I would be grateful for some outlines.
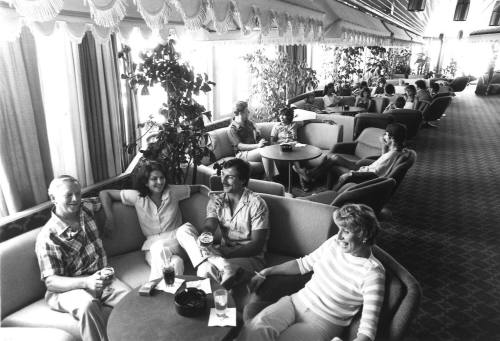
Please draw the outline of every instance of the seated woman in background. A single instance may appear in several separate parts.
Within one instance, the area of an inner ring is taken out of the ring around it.
[[[200,191],[201,186],[171,185],[166,184],[166,173],[162,165],[157,162],[150,162],[142,166],[134,180],[135,189],[125,190],[102,190],[99,195],[106,215],[106,226],[112,226],[114,220],[112,208],[112,204],[115,200],[126,205],[135,207],[141,229],[146,239],[141,248],[145,253],[146,262],[151,266],[150,280],[162,278],[162,266],[169,258],[174,267],[175,275],[182,275],[184,271],[184,264],[182,259],[179,255],[184,253],[176,238],[176,231],[182,224],[182,216],[179,206],[179,202],[190,197],[194,193]]]
[[[374,173],[378,176],[382,176],[388,172],[401,156],[410,154],[408,150],[404,148],[406,137],[406,127],[399,123],[392,123],[387,125],[385,133],[381,138],[382,146],[382,155],[375,161],[371,164],[367,166],[358,167],[355,161],[350,160],[334,153],[328,153],[320,165],[312,169],[300,168],[294,165],[292,168],[298,173],[303,183],[308,184],[314,181],[318,178],[328,173],[333,166],[341,166],[352,170],[341,176],[333,190],[337,190],[344,184],[349,177],[364,175],[356,173]]]
[[[406,101],[404,97],[402,96],[398,96],[395,102],[388,105],[383,112],[384,113],[390,113],[390,111],[398,109],[402,109],[405,107]]]
[[[339,104],[341,100],[341,97],[337,96],[335,92],[335,87],[334,83],[330,83],[325,86],[324,91],[323,102],[324,100],[324,107],[327,108],[325,107],[335,106]]]
[[[414,85],[407,85],[405,89],[405,95],[404,95],[406,102],[404,108],[405,109],[415,109],[416,105],[416,89]]]
[[[432,100],[432,98],[427,88],[426,84],[424,80],[418,80],[414,83],[417,89],[415,99],[416,97],[416,103],[415,108],[422,111]]]
[[[359,96],[356,97],[355,106],[365,108],[363,109],[369,110],[372,102],[370,94],[371,90],[367,87],[364,88],[360,90]]]
[[[371,92],[372,97],[376,95],[380,95],[384,94],[386,82],[385,78],[380,78],[377,83],[377,86],[372,89],[372,94]]]
[[[360,95],[362,90],[366,88],[368,88],[369,90],[368,84],[366,81],[361,81],[357,87],[352,93],[352,95]],[[371,90],[368,91],[370,91],[371,94]]]
[[[394,103],[395,101],[398,97],[395,93],[395,88],[393,84],[386,84],[384,90],[384,97],[388,98],[389,99],[389,103]]]
[[[260,133],[254,123],[249,118],[249,114],[248,103],[244,101],[240,101],[236,103],[233,119],[229,126],[229,131],[228,135],[233,147],[236,157],[244,160],[248,162],[262,162],[264,167],[266,180],[271,180],[278,175],[278,171],[273,161],[269,159],[262,157],[259,149],[268,144],[268,141],[260,137]]]
[[[347,204],[333,212],[333,219],[339,230],[337,234],[326,241],[315,251],[301,258],[263,269],[251,279],[250,287],[253,292],[263,283],[268,275],[291,275],[313,273],[311,278],[301,290],[289,296],[285,296],[263,310],[244,326],[237,340],[309,340],[328,341],[340,336],[351,323],[353,317],[361,311],[360,323],[355,341],[366,341],[375,339],[380,312],[383,303],[385,288],[385,269],[379,260],[374,257],[372,250],[380,225],[372,209],[364,204]]]

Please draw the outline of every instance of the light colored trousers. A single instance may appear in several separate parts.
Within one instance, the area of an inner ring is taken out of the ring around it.
[[[221,282],[223,278],[227,278],[229,274],[233,274],[240,267],[250,272],[259,271],[264,268],[264,262],[261,258],[255,257],[227,258],[227,259],[220,256],[208,256],[209,261],[217,268],[216,273],[212,272],[213,268],[209,267],[199,266],[197,269],[197,275],[200,277],[207,277],[212,278],[218,282]],[[179,243],[184,249],[188,255],[192,263],[195,268],[208,257],[202,254],[197,242],[199,234],[195,227],[189,224],[185,224],[177,229],[177,239]]]
[[[262,162],[265,173],[265,175],[268,179],[272,179],[275,176],[279,175],[279,172],[274,161],[270,159],[263,157],[260,152],[261,148],[257,148],[249,151],[241,151],[236,154],[236,157],[244,160],[248,162],[252,161],[255,162]]]
[[[79,321],[79,328],[83,341],[95,341],[100,340],[104,341],[108,340],[106,330],[108,318],[112,308],[130,291],[130,287],[115,277],[111,285],[105,288],[101,297],[97,298],[87,291],[83,289],[72,290],[62,293],[47,292],[46,296],[46,300],[49,306],[55,310],[71,314],[75,319]]]
[[[244,326],[238,337],[237,341],[265,341],[272,340],[295,341],[330,341],[333,337],[341,335],[344,327],[336,325],[312,312],[298,298],[295,293],[291,296],[285,296],[275,303],[267,307],[258,314],[249,322]]]
[[[165,255],[170,258],[170,263],[173,265],[176,275],[183,275],[184,271],[184,262],[181,256],[183,252],[182,248],[175,237],[176,233],[172,233],[172,237],[157,240],[151,244],[150,249],[145,251],[145,259],[151,268],[149,280],[153,280],[158,278],[162,278],[163,274],[162,271],[162,267],[165,262]],[[192,225],[187,223],[183,225]]]

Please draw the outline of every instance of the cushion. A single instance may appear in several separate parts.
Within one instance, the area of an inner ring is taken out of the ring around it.
[[[0,243],[0,274],[1,306],[0,310],[2,318],[27,305],[35,301],[44,295],[45,291],[45,286],[40,277],[40,272],[35,252],[35,240],[41,228],[38,228],[6,241]]]
[[[123,254],[134,251],[140,250],[145,238],[139,226],[136,210],[133,206],[126,206],[119,202],[114,202],[112,207],[113,211],[115,229],[112,234],[111,238],[103,238],[103,244],[107,254],[110,257]]]
[[[312,145],[317,147],[323,150],[330,150],[335,144],[341,140],[341,136],[342,126],[336,124],[318,123],[307,123],[303,128],[299,130],[298,134],[298,138],[300,142]]]
[[[308,254],[313,251],[338,230],[333,221],[332,216],[334,208],[323,204],[264,194],[261,194],[269,207],[270,215],[270,223],[271,231],[267,246],[268,252],[280,254],[284,256],[295,257],[299,257]]]
[[[65,331],[60,329],[52,328],[35,328],[13,327],[9,327],[7,328],[0,328],[0,339],[4,341],[23,341],[27,340],[48,341],[77,341],[72,335]]]
[[[224,157],[234,156],[234,151],[228,136],[228,128],[224,127],[208,132],[213,150],[216,161]]]
[[[256,123],[257,129],[260,131],[261,137],[269,141],[270,141],[270,137],[272,129],[277,122],[259,122],[261,123]]]
[[[139,250],[110,258],[109,259],[109,265],[113,267],[117,277],[131,288],[135,288],[143,284],[149,279],[150,267],[145,260],[144,252]]]
[[[355,155],[360,158],[367,158],[373,156],[377,156],[381,155],[381,144],[380,139],[383,135],[385,131],[384,129],[371,127],[363,130],[359,136],[357,140]]]
[[[46,327],[62,329],[69,333],[77,340],[81,339],[77,321],[70,314],[54,311],[48,306],[43,298],[42,298],[8,316],[2,320],[2,327]],[[36,338],[32,340],[39,340]]]

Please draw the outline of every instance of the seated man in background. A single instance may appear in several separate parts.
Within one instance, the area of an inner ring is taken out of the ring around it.
[[[50,220],[45,224],[37,237],[35,249],[40,268],[41,276],[47,288],[45,299],[47,303],[52,309],[70,314],[79,321],[80,332],[83,340],[107,340],[106,326],[110,308],[116,305],[130,289],[129,287],[109,273],[101,272],[107,265],[107,257],[95,222],[93,218],[93,211],[83,206],[81,202],[81,186],[75,178],[64,175],[53,180],[50,185],[48,191],[49,196],[54,206]]]
[[[203,231],[213,233],[219,226],[222,236],[221,244],[216,246],[200,247],[198,231],[193,226],[183,225],[177,231],[177,240],[186,251],[199,277],[211,277],[223,285],[226,289],[230,289],[238,285],[246,271],[250,272],[259,271],[264,267],[264,255],[269,234],[269,213],[267,205],[261,197],[247,188],[250,175],[250,165],[243,160],[235,158],[224,162],[221,175],[223,187],[223,193],[214,192],[210,194],[210,198],[207,206],[207,215]]]
[[[391,103],[385,108],[383,113],[389,113],[393,110],[399,109],[403,109],[405,107],[406,101],[404,97],[400,96],[398,97],[397,97],[394,103]]]
[[[368,166],[357,167],[356,162],[347,159],[334,153],[330,153],[324,158],[322,163],[317,167],[310,170],[293,166],[294,171],[298,173],[301,178],[301,182],[310,183],[316,179],[330,171],[333,166],[341,166],[352,170],[342,175],[333,190],[337,190],[346,182],[348,178],[357,176],[362,177],[366,173],[374,173],[378,176],[382,176],[389,171],[401,156],[408,155],[409,151],[404,148],[406,137],[406,127],[399,123],[392,123],[387,125],[385,133],[381,138],[382,146],[382,154],[378,159]]]
[[[315,96],[314,92],[310,92],[312,93],[307,94],[307,96],[302,104],[298,105],[297,108],[301,109],[318,113],[322,111],[322,108],[316,103]]]

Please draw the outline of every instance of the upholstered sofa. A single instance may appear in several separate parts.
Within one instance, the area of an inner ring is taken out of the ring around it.
[[[7,330],[18,339],[23,340],[29,328],[44,328],[40,335],[52,332],[63,340],[80,339],[77,323],[70,315],[54,311],[48,307],[43,298],[45,287],[41,279],[34,249],[35,240],[40,228],[0,243],[1,297],[1,318],[2,330]],[[306,255],[338,231],[331,218],[334,207],[322,204],[271,195],[261,194],[270,209],[270,224],[271,230],[266,259],[269,264],[275,264],[291,258]],[[116,230],[110,239],[103,239],[110,264],[115,268],[116,276],[132,287],[136,287],[148,280],[149,268],[140,249],[144,240],[134,208],[125,206],[120,203],[113,203]],[[421,293],[417,281],[399,264],[380,248],[376,248],[375,253],[385,266],[387,274],[386,295],[378,334],[394,341],[396,336],[402,336],[417,312]],[[180,205],[184,221],[188,221],[200,227],[205,217],[205,208],[209,197],[201,193],[196,193],[189,199],[182,201]],[[287,281],[291,284],[272,291],[273,296],[283,293],[281,289],[293,288],[296,283]],[[99,212],[96,216],[99,227],[103,222],[103,213]],[[358,321],[349,329],[349,333],[355,333]],[[186,261],[186,273],[193,273],[193,270]],[[269,287],[273,283],[268,283],[263,288]],[[255,307],[255,301],[250,308]]]
[[[298,134],[298,141],[302,143],[313,145],[321,149],[324,155],[331,150],[336,143],[342,140],[343,126],[338,124],[312,122],[299,129]],[[206,162],[198,167],[197,174],[197,183],[203,184],[208,186],[210,177],[215,174],[214,163],[219,163],[228,159],[234,158],[235,156],[231,143],[228,136],[228,128],[224,127],[208,132],[213,153],[214,159]],[[260,132],[263,138],[270,140],[271,129],[277,122],[265,122],[256,124]],[[250,162],[251,166],[252,178],[258,178],[262,176],[264,172],[262,163],[258,162]],[[320,162],[321,157],[308,161],[312,167]]]

